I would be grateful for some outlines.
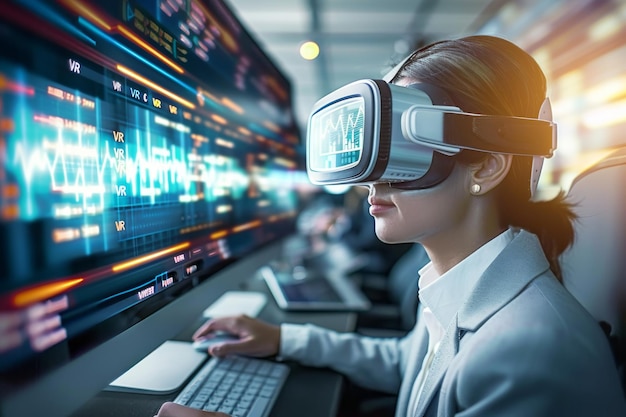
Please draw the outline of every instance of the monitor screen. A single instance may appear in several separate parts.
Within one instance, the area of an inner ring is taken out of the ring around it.
[[[293,230],[298,202],[296,188],[302,173],[299,132],[294,122],[290,84],[222,1],[168,0],[55,1],[33,0],[0,3],[0,272],[0,384],[3,396],[86,352],[144,319],[232,262]]]

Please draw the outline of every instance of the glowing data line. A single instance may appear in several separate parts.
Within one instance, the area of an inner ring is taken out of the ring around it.
[[[34,303],[46,300],[62,293],[78,285],[85,280],[82,278],[78,278],[45,284],[19,292],[13,297],[13,305],[16,307],[24,307]]]
[[[130,261],[118,264],[112,267],[112,271],[117,273],[118,272],[141,265],[164,256],[181,250],[186,248],[190,246],[190,242],[184,242],[184,243],[156,252],[134,259]]]
[[[182,88],[190,93],[195,95],[197,91],[180,80],[179,77],[174,77],[172,73],[167,71],[162,67],[156,65],[156,64],[135,52],[130,49],[100,30],[99,28],[83,18],[79,17],[79,23],[99,36],[119,50],[124,52],[130,56],[148,66]]]
[[[121,25],[117,25],[116,28],[118,31],[141,47],[166,64],[177,72],[183,75],[184,70],[179,66],[163,55],[157,51],[151,46],[139,38],[131,32],[125,27]]]
[[[85,34],[81,31],[77,29],[63,17],[58,14],[57,12],[53,11],[49,4],[47,4],[43,1],[34,0],[30,0],[29,5],[33,10],[37,10],[37,14],[38,13],[42,15],[47,19],[62,27],[63,29],[84,40],[93,46],[97,43],[91,38]]]
[[[135,72],[123,66],[118,64],[116,67],[118,71],[132,79],[150,88],[187,107],[191,109],[195,109],[196,107],[193,103],[177,95],[155,83],[142,76]]]
[[[103,19],[96,13],[86,5],[79,1],[71,0],[64,0],[60,2],[62,3],[71,10],[84,17],[88,19],[93,23],[108,31],[112,30],[111,29],[111,25]]]
[[[232,230],[233,233],[238,233],[242,231],[254,228],[259,227],[263,224],[260,220],[256,220],[244,224],[233,227]]]

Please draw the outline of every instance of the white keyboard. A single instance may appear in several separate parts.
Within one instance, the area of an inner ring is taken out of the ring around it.
[[[288,375],[289,369],[287,365],[266,360],[233,356],[225,358],[211,358],[184,388],[173,402],[197,409],[223,412],[235,417],[267,417]]]

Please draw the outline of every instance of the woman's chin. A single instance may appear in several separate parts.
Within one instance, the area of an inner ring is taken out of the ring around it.
[[[376,234],[379,240],[384,243],[389,244],[400,243],[398,239],[393,234],[386,230],[381,230],[380,232],[377,228],[376,233]]]

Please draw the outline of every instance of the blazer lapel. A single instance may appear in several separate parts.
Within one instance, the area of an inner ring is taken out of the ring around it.
[[[534,235],[522,230],[487,269],[458,313],[458,328],[468,331],[475,331],[493,315],[517,296],[534,279],[548,270],[549,266],[537,237]]]
[[[423,385],[417,408],[416,416],[423,416],[434,395],[437,391],[447,368],[458,351],[457,324],[457,316],[452,320],[448,325],[433,359],[428,373]]]

